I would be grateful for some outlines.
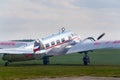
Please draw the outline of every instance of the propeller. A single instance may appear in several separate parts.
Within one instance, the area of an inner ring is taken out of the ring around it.
[[[97,39],[98,40],[100,40],[105,34],[106,33],[102,33]]]
[[[84,41],[89,40],[93,41],[100,40],[105,34],[106,33],[102,33],[96,40],[94,37],[88,37],[83,40]]]

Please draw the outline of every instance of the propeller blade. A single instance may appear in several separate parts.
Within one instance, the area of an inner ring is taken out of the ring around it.
[[[102,33],[97,39],[98,40],[102,38],[105,34],[106,33]]]

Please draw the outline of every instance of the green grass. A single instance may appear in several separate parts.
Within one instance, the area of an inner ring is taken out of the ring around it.
[[[90,51],[89,55],[91,59],[91,64],[88,66],[83,66],[83,62],[82,61],[83,54],[72,54],[70,55],[58,56],[50,58],[51,61],[50,65],[45,66],[43,65],[41,59],[40,61],[36,60],[21,62],[17,62],[11,63],[8,67],[4,67],[4,61],[0,60],[0,80],[9,80],[18,79],[35,78],[39,78],[48,77],[52,78],[56,77],[60,77],[83,76],[91,76],[114,77],[120,77],[120,50],[98,50],[91,53]]]
[[[75,76],[73,77],[82,76],[100,76],[115,77],[120,77],[120,66],[65,66],[61,65],[63,66],[25,66],[21,67],[23,66],[17,67],[1,67],[0,70],[0,80],[10,80],[20,78],[18,79],[33,78],[40,78],[47,77],[51,78],[60,77],[70,77]]]

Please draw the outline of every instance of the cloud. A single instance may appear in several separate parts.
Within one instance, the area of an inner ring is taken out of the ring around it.
[[[0,38],[4,40],[5,39],[12,39],[27,38],[31,37],[36,38],[41,37],[54,32],[59,29],[59,28],[64,26],[69,29],[70,29],[79,34],[82,34],[82,36],[88,36],[90,35],[102,33],[103,31],[115,35],[114,32],[119,32],[120,28],[119,29],[120,23],[119,24],[120,18],[120,10],[119,12],[120,5],[119,7],[120,4],[118,0],[102,0],[98,1],[94,0],[87,1],[89,0],[59,0],[61,1],[55,0],[49,0],[51,1],[45,0],[3,0],[5,1],[0,1],[0,29],[1,35],[0,33]],[[10,34],[12,34],[13,35],[9,37]],[[3,39],[3,35],[4,33],[4,37]],[[116,35],[120,36],[119,34]]]
[[[118,8],[119,10],[119,6],[120,2],[119,0],[113,0],[115,1],[111,0],[76,0],[74,4],[77,6],[85,7],[91,9],[97,10],[103,8]]]

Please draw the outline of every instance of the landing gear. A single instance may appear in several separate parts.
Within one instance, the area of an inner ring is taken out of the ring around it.
[[[43,63],[44,65],[48,65],[49,63],[49,57],[45,56],[44,58],[43,56]]]
[[[10,61],[6,61],[8,62],[5,62],[5,66],[8,66],[10,63]]]
[[[85,52],[83,53],[85,54],[83,58],[84,65],[89,65],[90,63],[90,59],[88,55],[87,54],[89,53]]]

